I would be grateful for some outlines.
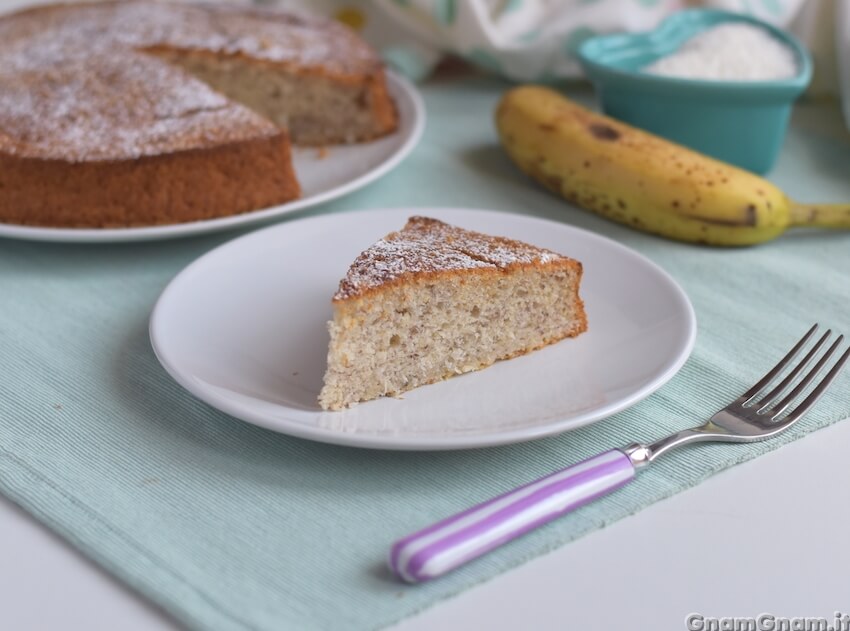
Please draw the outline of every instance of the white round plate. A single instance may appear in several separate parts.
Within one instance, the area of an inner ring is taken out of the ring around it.
[[[473,210],[419,208],[365,211],[319,216],[270,227],[223,244],[189,265],[166,287],[151,316],[150,331],[153,348],[162,365],[182,386],[207,403],[238,418],[286,434],[326,442],[363,447],[418,450],[471,448],[516,442],[556,434],[611,415],[643,399],[670,379],[690,355],[696,332],[695,314],[684,292],[667,273],[641,255],[609,239],[564,224],[513,214]],[[332,296],[353,259],[381,236],[400,228],[411,214],[435,217],[458,226],[521,240],[577,258],[585,267],[581,291],[588,312],[589,332],[515,359],[405,393],[402,398],[383,398],[336,412],[321,411],[316,402],[325,370]]]
[[[411,83],[399,75],[388,72],[388,88],[396,103],[399,115],[399,129],[393,134],[372,142],[328,147],[326,153],[312,147],[292,148],[296,174],[302,189],[302,197],[286,204],[226,217],[200,221],[149,227],[94,229],[48,228],[0,223],[0,237],[42,241],[77,242],[113,242],[157,240],[209,233],[263,222],[335,199],[358,189],[386,174],[401,162],[417,144],[423,132],[425,121],[425,109],[421,97]]]

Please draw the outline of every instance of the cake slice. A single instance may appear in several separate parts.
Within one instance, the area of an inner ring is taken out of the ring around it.
[[[426,217],[411,217],[401,231],[389,234],[356,257],[333,298],[334,318],[328,325],[330,334],[327,371],[318,403],[325,409],[337,410],[385,395],[393,395],[456,375],[484,368],[498,360],[517,356],[586,331],[586,317],[579,290],[583,267],[578,261],[525,243],[466,230]]]

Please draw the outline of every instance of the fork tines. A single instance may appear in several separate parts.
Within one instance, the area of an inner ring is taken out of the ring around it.
[[[822,349],[832,336],[832,331],[828,330],[823,334],[800,361],[794,364],[797,358],[807,346],[819,328],[816,323],[775,367],[738,400],[745,407],[757,407],[757,413],[766,415],[775,420],[787,412],[786,421],[792,422],[807,412],[818,400],[838,375],[850,357],[850,348],[845,349],[843,353],[826,374],[811,390],[808,395],[794,409],[788,409],[821,374],[844,341],[844,336],[840,334],[825,352],[821,353]],[[792,368],[775,387],[762,396],[757,396],[775,381],[788,367]],[[819,357],[811,369],[807,368]]]

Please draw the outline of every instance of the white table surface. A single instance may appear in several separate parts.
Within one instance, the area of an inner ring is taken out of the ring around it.
[[[435,629],[545,630],[584,629],[685,629],[685,616],[693,611],[708,616],[756,616],[764,612],[787,617],[818,616],[831,619],[836,610],[850,614],[850,457],[850,422],[845,421],[810,435],[765,456],[730,469],[699,485],[468,591],[399,624],[396,631],[423,631]],[[0,630],[167,631],[181,628],[167,616],[122,586],[6,500],[0,501]]]

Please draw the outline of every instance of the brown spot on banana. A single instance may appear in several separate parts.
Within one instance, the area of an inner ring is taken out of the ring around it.
[[[612,141],[616,141],[621,137],[621,133],[609,125],[602,123],[593,123],[589,125],[589,129],[592,135],[599,140]]]

